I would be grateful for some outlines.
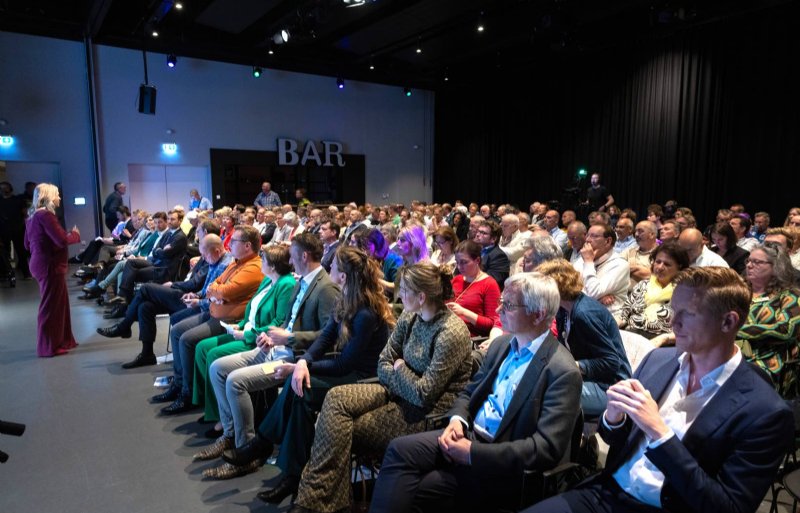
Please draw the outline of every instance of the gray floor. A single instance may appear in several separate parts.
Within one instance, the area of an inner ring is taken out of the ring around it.
[[[148,403],[148,398],[159,391],[152,386],[154,377],[170,373],[164,365],[123,372],[118,365],[139,353],[136,328],[132,340],[105,339],[96,334],[94,328],[111,324],[101,319],[101,309],[76,299],[81,289],[69,278],[74,336],[81,345],[67,355],[48,359],[36,357],[36,319],[38,304],[38,289],[35,281],[19,281],[16,290],[0,284],[0,419],[27,424],[23,437],[0,436],[0,449],[11,456],[8,462],[0,466],[0,513],[43,512],[78,513],[97,512],[208,512],[287,511],[289,498],[279,507],[265,505],[254,496],[264,485],[274,483],[279,469],[267,465],[255,474],[228,481],[203,481],[200,472],[212,463],[192,463],[191,455],[208,442],[202,434],[209,426],[196,424],[199,412],[168,418],[158,416],[158,406]],[[160,330],[157,352],[165,352],[166,330]]]
[[[126,372],[118,366],[139,353],[136,328],[132,340],[104,339],[95,333],[95,328],[113,323],[102,319],[99,307],[77,299],[81,289],[69,278],[73,330],[80,347],[64,356],[46,359],[36,357],[36,319],[39,295],[34,281],[19,281],[16,290],[0,284],[0,419],[28,425],[23,437],[0,436],[0,449],[10,455],[8,463],[0,465],[0,513],[102,513],[120,511],[129,513],[236,512],[283,512],[289,509],[289,499],[279,506],[265,505],[254,496],[262,487],[276,483],[279,470],[269,464],[254,474],[228,481],[203,481],[201,471],[217,462],[193,463],[190,455],[209,442],[201,435],[209,426],[196,424],[199,412],[166,418],[158,416],[159,406],[148,403],[148,398],[159,391],[152,386],[154,377],[171,373],[169,366],[147,367]],[[156,352],[166,352],[166,320],[161,321]],[[779,512],[791,511],[784,492]],[[763,502],[758,512],[768,512],[770,503]]]

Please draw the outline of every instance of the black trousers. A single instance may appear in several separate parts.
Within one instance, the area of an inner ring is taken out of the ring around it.
[[[370,508],[370,512],[418,512],[463,511],[489,512],[503,508],[514,509],[518,505],[522,476],[503,474],[501,469],[476,469],[470,466],[451,463],[445,459],[438,445],[438,439],[443,430],[435,430],[396,438],[390,444],[385,454]],[[491,443],[482,441],[471,432],[465,432],[473,443]]]
[[[147,355],[152,354],[154,342],[157,334],[156,321],[156,315],[164,313],[172,314],[187,309],[186,305],[180,299],[184,293],[179,290],[159,284],[148,283],[143,285],[134,296],[128,307],[124,319],[119,323],[122,327],[130,329],[134,322],[139,321],[139,338],[142,342],[143,354]]]
[[[654,513],[662,510],[641,502],[622,490],[614,478],[607,475],[602,475],[585,482],[574,489],[536,504],[526,509],[521,513]]]
[[[129,303],[132,300],[134,288],[136,282],[150,282],[156,280],[157,274],[156,269],[149,260],[141,259],[132,259],[127,261],[123,270],[122,277],[119,289],[119,295],[125,298]]]
[[[11,243],[13,243],[17,263],[16,268],[21,271],[24,277],[31,277],[28,266],[29,253],[24,246],[24,238],[25,230],[24,226],[13,226],[0,228],[0,240],[3,252],[10,267]]]

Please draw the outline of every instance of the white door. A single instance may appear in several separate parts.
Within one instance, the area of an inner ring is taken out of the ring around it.
[[[130,204],[132,209],[143,209],[152,214],[157,211],[168,211],[179,204],[188,209],[189,191],[195,187],[204,196],[211,198],[209,171],[207,167],[199,166],[174,166],[129,164],[128,171]]]

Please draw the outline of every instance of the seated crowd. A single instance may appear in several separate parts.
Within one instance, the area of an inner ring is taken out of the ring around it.
[[[165,391],[151,398],[166,416],[202,409],[212,443],[193,456],[212,463],[202,472],[206,479],[229,479],[259,470],[276,450],[282,479],[257,497],[273,504],[293,496],[293,512],[350,511],[351,455],[380,462],[370,511],[515,511],[531,505],[528,511],[755,511],[793,442],[794,420],[784,400],[798,397],[797,360],[800,354],[800,213],[793,208],[782,227],[771,228],[767,212],[747,215],[741,205],[719,210],[715,222],[701,231],[691,210],[673,203],[650,205],[642,221],[632,209],[603,208],[580,221],[574,212],[536,201],[526,213],[511,205],[441,204],[323,206],[311,204],[298,189],[296,206],[284,205],[266,181],[254,205],[216,209],[193,189],[188,213],[181,206],[151,214],[120,207],[112,237],[93,240],[72,262],[84,264],[75,274],[85,284],[81,298],[109,307],[102,316],[115,322],[96,331],[104,337],[131,338],[137,321],[141,351],[123,369],[155,365],[156,316],[169,314],[173,374]],[[518,502],[526,471],[548,471],[572,458],[575,431],[587,423],[611,446],[604,469],[569,492],[533,505]],[[429,429],[440,416],[445,429]]]

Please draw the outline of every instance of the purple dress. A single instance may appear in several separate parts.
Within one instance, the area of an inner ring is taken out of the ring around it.
[[[41,357],[48,357],[63,353],[77,346],[71,328],[69,301],[65,279],[67,271],[68,245],[78,243],[81,236],[76,232],[65,232],[54,214],[45,209],[39,209],[26,221],[27,225],[24,244],[26,249],[30,252],[29,270],[39,283],[41,299],[38,315],[38,327],[37,354]]]

